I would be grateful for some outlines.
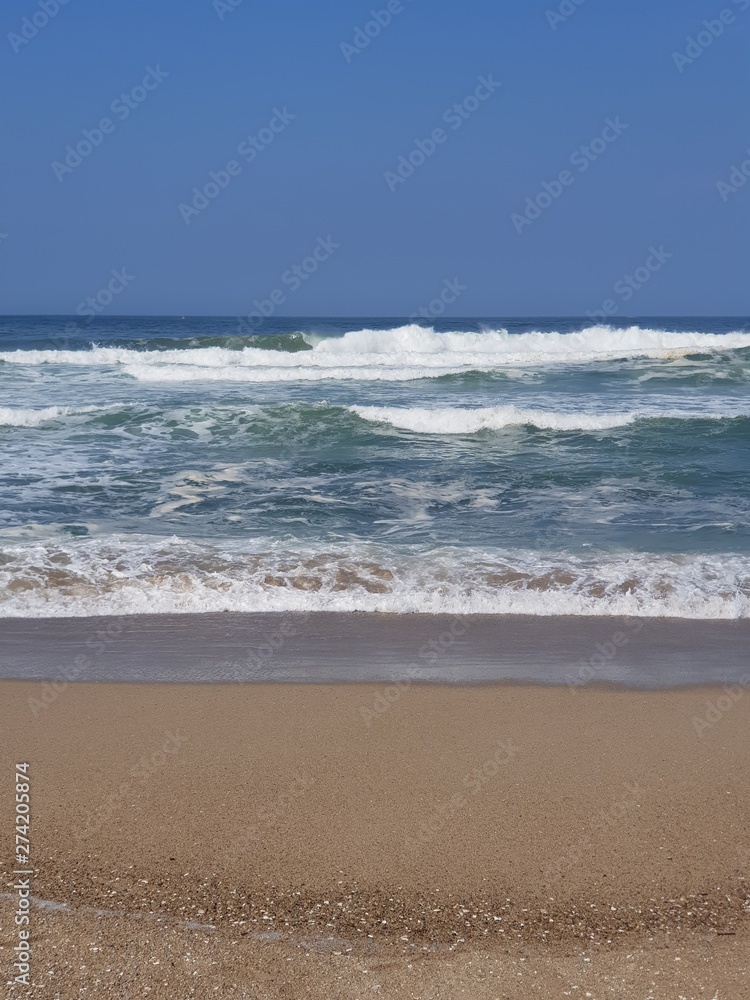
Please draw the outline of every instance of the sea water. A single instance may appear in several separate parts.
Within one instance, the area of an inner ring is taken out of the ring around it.
[[[136,318],[4,317],[0,327],[0,616],[59,616],[151,612],[308,610],[666,616],[698,618],[750,617],[750,320],[722,318],[634,319],[603,327],[585,319],[455,320],[416,324],[401,319],[268,319],[254,334],[233,318]]]

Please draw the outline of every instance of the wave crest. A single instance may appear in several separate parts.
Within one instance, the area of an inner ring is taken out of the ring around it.
[[[236,346],[228,339],[225,346],[186,346],[141,350],[125,347],[92,346],[86,350],[21,350],[0,353],[0,361],[29,365],[43,364],[109,367],[122,370],[125,374],[142,381],[240,381],[257,382],[337,380],[402,381],[475,371],[485,372],[538,365],[585,364],[639,357],[669,359],[691,354],[716,354],[750,347],[750,333],[687,333],[632,327],[624,330],[596,325],[574,333],[538,332],[511,334],[504,330],[480,332],[439,332],[414,324],[388,330],[353,330],[341,336],[295,335],[294,341],[270,347],[267,337],[258,340],[256,346]]]
[[[350,406],[349,410],[365,420],[417,433],[438,435],[471,434],[486,430],[498,430],[515,426],[528,426],[542,430],[591,432],[627,426],[639,420],[675,419],[679,420],[732,419],[745,413],[714,413],[703,411],[653,410],[589,413],[562,413],[544,410],[519,408],[513,405],[476,408],[418,408],[363,406]]]
[[[0,407],[0,426],[27,427],[35,427],[67,417],[83,415],[104,410],[110,407],[100,407],[92,405],[79,407],[69,406],[54,406],[38,409],[28,408]]]

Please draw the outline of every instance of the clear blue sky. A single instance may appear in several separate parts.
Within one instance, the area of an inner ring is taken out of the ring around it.
[[[344,0],[208,0],[69,0],[45,23],[38,0],[8,0],[2,6],[2,205],[0,228],[0,311],[4,313],[70,313],[122,268],[134,277],[110,305],[111,314],[244,314],[278,287],[286,290],[281,314],[405,316],[438,294],[447,278],[466,286],[445,315],[581,315],[613,297],[622,314],[741,314],[749,313],[750,183],[721,196],[716,184],[750,156],[749,76],[750,0],[662,0],[551,2],[540,0],[394,0],[392,21],[359,52],[343,48],[386,2]],[[672,57],[725,8],[734,16],[718,37],[680,70]],[[512,219],[566,168],[574,179],[520,234]],[[185,218],[181,207],[232,159],[241,170],[206,208]],[[384,176],[438,127],[445,138],[402,184]],[[626,300],[612,288],[662,246],[671,256]],[[311,254],[319,237],[341,244],[296,288],[281,276]],[[628,126],[584,170],[570,159],[617,117]],[[76,146],[105,117],[111,129],[79,164],[65,170],[66,146]],[[276,110],[293,116],[263,149],[243,141],[268,127]],[[449,112],[488,76],[501,86],[464,106],[465,121]],[[149,67],[169,74],[151,90],[139,89]],[[574,11],[552,27],[546,11]]]

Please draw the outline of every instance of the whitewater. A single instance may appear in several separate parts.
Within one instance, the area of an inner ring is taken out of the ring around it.
[[[750,617],[750,323],[742,319],[639,319],[605,327],[574,319],[445,321],[421,325],[392,320],[276,318],[248,337],[231,318],[103,318],[75,327],[64,317],[19,317],[0,320],[0,616],[37,617],[159,612],[320,610],[397,613],[608,615],[718,619]]]
[[[218,346],[154,350],[94,345],[86,350],[53,349],[0,352],[0,361],[22,365],[93,366],[113,370],[142,381],[238,380],[248,382],[310,380],[384,380],[406,381],[471,371],[486,372],[507,367],[564,364],[582,365],[599,361],[633,358],[669,358],[750,347],[750,333],[735,333],[720,335],[631,328],[617,331],[607,327],[589,327],[573,334],[533,332],[512,335],[505,330],[476,332],[437,332],[414,324],[392,329],[350,331],[341,337],[301,334],[309,350],[284,351],[245,346],[237,350]]]

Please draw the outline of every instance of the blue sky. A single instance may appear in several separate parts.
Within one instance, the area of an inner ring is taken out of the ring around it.
[[[527,0],[391,0],[391,4],[334,0],[135,0],[123,3],[48,0],[10,0],[2,6],[2,115],[0,309],[4,313],[72,313],[79,302],[107,285],[113,268],[133,277],[111,302],[111,314],[245,314],[279,287],[287,293],[276,314],[406,316],[440,293],[446,279],[463,287],[445,313],[460,316],[582,315],[614,301],[620,315],[739,315],[749,313],[750,183],[717,189],[750,155],[748,43],[750,0],[611,3]],[[337,244],[324,259],[309,263],[319,239]],[[304,275],[295,288],[281,277],[297,266]]]

